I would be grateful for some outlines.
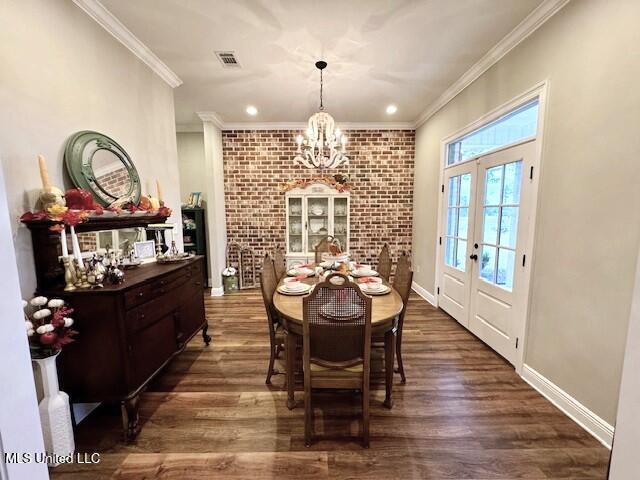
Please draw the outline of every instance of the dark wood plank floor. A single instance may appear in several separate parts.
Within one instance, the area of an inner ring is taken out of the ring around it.
[[[322,406],[316,413],[316,430],[323,436],[308,450],[303,445],[303,407],[288,411],[282,376],[276,376],[271,387],[264,385],[268,339],[265,315],[258,290],[217,298],[206,298],[206,307],[213,343],[206,349],[198,336],[141,397],[142,430],[135,444],[121,444],[121,426],[118,408],[102,406],[78,426],[76,434],[77,452],[101,452],[103,461],[98,465],[66,465],[54,470],[53,478],[188,479],[286,479],[365,478],[388,479],[567,479],[605,479],[609,452],[517,376],[512,367],[443,312],[436,310],[418,296],[412,295],[406,316],[403,351],[408,382],[403,386],[396,375],[394,387],[395,405],[391,411],[383,407],[384,386],[380,378],[372,385],[371,448],[365,451],[354,437],[359,429],[357,399],[344,394],[323,395]],[[302,405],[302,393],[296,393],[297,401]]]

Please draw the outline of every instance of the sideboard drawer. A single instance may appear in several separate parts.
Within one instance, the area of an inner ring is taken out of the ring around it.
[[[146,303],[128,311],[126,315],[127,331],[133,334],[138,331],[145,328],[152,323],[158,318],[166,315],[175,310],[178,303],[179,302],[169,301],[161,296]]]
[[[186,268],[163,276],[150,282],[128,290],[124,295],[126,309],[131,309],[165,294],[171,294],[171,292],[184,283],[192,274],[192,270]]]

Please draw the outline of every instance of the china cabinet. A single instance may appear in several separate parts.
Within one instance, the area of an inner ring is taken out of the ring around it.
[[[286,257],[288,266],[300,261],[305,262],[313,261],[315,253],[315,247],[326,235],[331,235],[339,241],[343,251],[349,251],[350,197],[349,192],[340,192],[324,184],[311,184],[304,188],[293,189],[286,193],[285,199],[287,236],[286,237]]]

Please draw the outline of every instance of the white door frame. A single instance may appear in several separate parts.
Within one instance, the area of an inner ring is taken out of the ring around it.
[[[518,107],[538,97],[539,105],[537,131],[535,137],[529,137],[470,158],[454,165],[460,165],[461,163],[475,161],[482,156],[512,147],[516,145],[536,139],[536,150],[533,160],[533,177],[531,181],[531,193],[529,221],[530,227],[524,240],[524,249],[526,256],[523,289],[527,292],[525,296],[524,321],[517,323],[522,326],[517,334],[519,341],[515,366],[516,373],[521,374],[524,361],[524,354],[527,346],[526,335],[528,326],[531,291],[530,287],[533,267],[535,235],[537,220],[539,185],[542,169],[542,159],[544,127],[546,115],[546,105],[549,92],[549,79],[535,85],[528,90],[482,116],[473,122],[443,138],[440,145],[439,180],[438,186],[439,190],[443,182],[447,150],[447,144],[460,137],[490,123]],[[438,296],[437,291],[439,287],[441,246],[438,239],[444,236],[442,219],[443,211],[443,194],[439,192],[437,221],[435,282],[436,290],[434,292],[435,306],[438,307]],[[522,172],[528,176],[530,172]]]

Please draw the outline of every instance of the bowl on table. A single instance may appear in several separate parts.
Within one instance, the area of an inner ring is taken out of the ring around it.
[[[315,270],[309,266],[305,265],[295,265],[287,271],[287,275],[293,277],[297,277],[303,275],[308,276],[312,276],[315,274]]]
[[[353,270],[352,271],[352,275],[355,277],[376,277],[378,276],[378,272],[374,270],[368,265],[361,265]]]
[[[288,295],[301,295],[306,293],[311,289],[310,285],[303,283],[295,277],[293,278],[286,278],[283,282],[283,284],[278,287],[278,292]]]

